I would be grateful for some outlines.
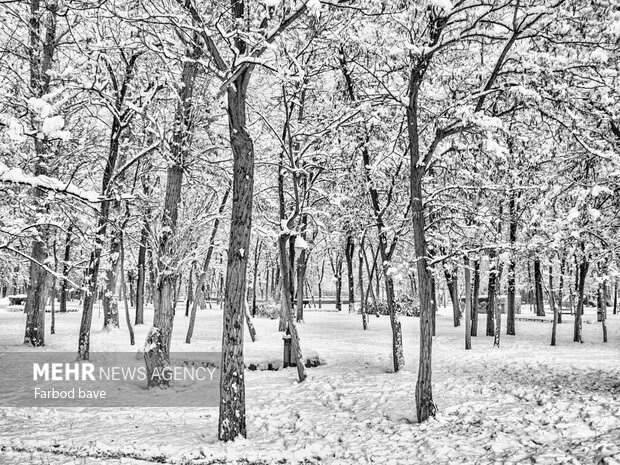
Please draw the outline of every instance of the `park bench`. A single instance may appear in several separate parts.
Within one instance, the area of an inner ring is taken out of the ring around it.
[[[9,301],[9,305],[14,306],[20,306],[25,305],[26,299],[27,299],[27,295],[23,294],[18,294],[20,295],[8,295],[7,297]]]

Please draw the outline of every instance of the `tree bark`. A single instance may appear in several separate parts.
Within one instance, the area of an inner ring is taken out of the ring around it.
[[[509,196],[509,215],[510,219],[509,228],[509,239],[511,250],[508,266],[507,287],[507,320],[506,335],[516,335],[515,323],[516,277],[515,247],[517,236],[517,227],[516,194],[512,189]]]
[[[541,266],[540,259],[537,257],[534,261],[534,282],[535,292],[536,314],[538,316],[545,316],[544,301],[543,297],[542,278]]]
[[[566,269],[566,260],[565,251],[563,251],[561,256],[560,265],[559,290],[558,288],[558,303],[557,301],[558,313],[557,324],[562,324],[563,300],[564,276]]]
[[[120,231],[115,231],[111,239],[109,255],[110,266],[106,271],[106,291],[103,297],[102,303],[104,315],[103,328],[108,330],[119,327],[119,304],[116,292],[120,250]]]
[[[246,437],[246,430],[243,329],[244,325],[244,306],[248,255],[249,251],[252,217],[252,200],[254,184],[254,146],[247,128],[246,115],[246,94],[250,76],[249,70],[245,69],[239,75],[233,84],[227,88],[229,133],[233,156],[233,192],[224,299],[224,320],[223,329],[218,436],[221,441],[232,440],[239,436]],[[233,0],[233,16],[240,20],[245,17],[245,2]],[[237,37],[237,47],[241,54],[245,52],[245,43]]]
[[[258,274],[259,264],[262,246],[262,242],[258,237],[257,239],[255,248],[254,259],[254,270],[253,274],[252,297],[252,309],[251,314],[253,317],[256,315],[257,307],[257,290]]]
[[[582,332],[582,319],[584,304],[585,283],[589,265],[589,264],[584,254],[584,244],[581,243],[582,256],[577,269],[578,281],[578,286],[577,290],[578,294],[578,299],[576,311],[574,317],[574,342],[583,343]]]
[[[454,327],[460,326],[460,309],[458,299],[458,282],[457,275],[454,271],[454,269],[450,269],[448,265],[444,265],[444,271],[446,282],[448,289],[453,309],[453,321]]]
[[[496,297],[497,275],[497,259],[495,250],[492,250],[489,254],[489,276],[487,297],[486,316],[486,336],[493,336],[495,331],[494,326],[494,306]]]
[[[557,328],[559,311],[558,306],[555,305],[554,297],[553,292],[553,273],[552,264],[549,267],[549,296],[551,309],[553,312],[553,320],[551,342],[551,346],[556,346]]]
[[[63,259],[62,275],[63,277],[60,284],[60,299],[59,310],[62,314],[67,312],[67,304],[68,282],[66,278],[68,277],[70,269],[71,245],[71,240],[73,224],[70,224],[67,229]]]
[[[130,345],[135,345],[135,339],[134,330],[131,319],[126,291],[125,275],[124,262],[124,240],[123,235],[121,235],[120,242],[120,259],[119,268],[121,291],[125,309],[125,317],[130,339]]]
[[[364,238],[363,236],[359,246],[358,253],[358,280],[360,296],[360,309],[362,317],[362,322],[363,330],[368,330],[368,317],[367,310],[366,301],[364,293],[363,270],[364,264]]]
[[[195,263],[192,263],[190,270],[187,286],[186,295],[186,305],[185,316],[189,318],[190,307],[193,300],[193,292],[194,294],[193,285],[193,277],[194,273]]]
[[[157,273],[154,296],[155,304],[153,326],[149,333],[147,349],[144,354],[149,387],[156,386],[166,387],[170,384],[168,379],[153,376],[156,372],[160,373],[170,365],[169,355],[173,328],[176,287],[178,275],[175,241],[182,187],[184,167],[189,156],[193,131],[193,96],[196,80],[200,67],[198,60],[201,55],[200,47],[195,45],[184,61],[178,93],[178,102],[175,114],[175,121],[171,144],[171,154],[172,162],[167,171],[167,176],[161,230],[158,240]]]
[[[607,322],[607,294],[606,290],[607,288],[607,284],[604,280],[599,286],[597,292],[599,310],[601,317],[603,343],[608,343]]]
[[[470,351],[471,347],[471,322],[472,300],[471,283],[470,260],[466,255],[464,258],[464,272],[465,294],[465,349]]]
[[[476,259],[474,262],[474,276],[473,291],[472,300],[473,298],[472,307],[472,320],[471,333],[472,337],[477,337],[478,323],[478,316],[480,303],[479,302],[480,280],[480,259]]]
[[[50,91],[50,77],[49,72],[52,66],[53,58],[57,43],[56,33],[58,5],[56,1],[48,2],[42,6],[40,0],[31,0],[30,5],[29,30],[29,81],[34,97],[40,98]],[[33,241],[26,300],[24,310],[27,315],[24,339],[24,343],[36,347],[45,346],[45,310],[48,288],[48,273],[40,264],[44,264],[48,257],[47,244],[50,235],[49,226],[37,226],[35,237]],[[35,160],[34,176],[49,175],[47,156],[50,149],[50,142],[36,137],[34,142]],[[36,187],[33,191],[33,200],[37,213],[43,213],[48,209],[44,202],[48,194],[42,189]],[[45,31],[40,31],[43,24]]]
[[[83,301],[83,306],[78,343],[78,360],[89,360],[90,336],[93,308],[97,295],[97,282],[101,260],[101,255],[107,230],[107,225],[110,214],[111,200],[103,200],[101,204],[95,238],[95,245],[91,253],[85,276],[87,288]],[[110,141],[108,151],[108,157],[103,175],[101,192],[106,199],[114,171],[118,162],[121,138],[123,131],[127,126],[122,123],[119,116],[113,116],[110,135]],[[124,78],[120,87],[115,87],[115,103],[116,115],[121,115],[124,100],[130,83],[134,76],[133,71],[138,55],[133,55],[126,64]]]
[[[348,309],[349,313],[355,313],[355,294],[354,273],[353,269],[354,251],[354,247],[355,245],[353,235],[351,231],[348,231],[346,237],[345,254],[347,270],[348,284]]]
[[[495,294],[493,301],[494,321],[494,347],[498,348],[500,347],[501,327],[501,309],[499,300],[500,290],[501,274],[502,276],[503,267],[502,263],[499,262],[495,288],[494,290]]]

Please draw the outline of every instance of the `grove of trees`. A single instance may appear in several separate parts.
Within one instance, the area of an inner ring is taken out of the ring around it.
[[[331,300],[341,312],[360,313],[360,332],[373,323],[368,315],[383,309],[391,321],[393,372],[415,363],[403,356],[402,308],[411,304],[419,315],[420,338],[415,409],[420,423],[433,416],[432,347],[439,290],[444,288],[455,326],[462,325],[466,350],[476,343],[475,336],[487,334],[499,348],[502,332],[514,337],[516,299],[532,301],[538,315],[544,315],[546,299],[554,317],[551,345],[564,312],[574,313],[574,342],[583,342],[581,314],[587,301],[599,306],[605,342],[607,305],[617,312],[620,185],[620,6],[612,0],[207,0],[0,0],[0,283],[2,296],[26,292],[24,342],[37,348],[46,344],[45,307],[58,298],[60,312],[67,312],[67,300],[80,300],[81,322],[75,348],[78,360],[88,360],[94,303],[102,298],[105,328],[116,328],[123,308],[128,327],[144,323],[144,307],[153,304],[154,318],[145,346],[146,365],[151,371],[169,364],[171,338],[175,311],[188,315],[187,343],[191,342],[196,314],[211,298],[221,304],[223,319],[219,439],[226,441],[245,435],[244,327],[267,306],[278,308],[280,329],[290,337],[299,383],[307,377],[298,330],[303,332],[303,302]],[[486,326],[478,328],[479,296],[486,295]],[[505,330],[498,301],[507,294]]]

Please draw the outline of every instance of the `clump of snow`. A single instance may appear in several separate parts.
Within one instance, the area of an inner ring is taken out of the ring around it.
[[[322,7],[319,0],[308,0],[307,5],[307,7],[310,13],[316,16],[320,16]]]
[[[43,134],[52,139],[59,139],[66,140],[70,139],[70,132],[62,130],[65,124],[64,119],[60,116],[54,116],[45,118],[42,125],[42,130]]]
[[[26,174],[19,168],[10,168],[0,162],[0,182],[4,182],[20,184],[58,192],[62,192],[70,194],[89,202],[95,202],[99,201],[100,197],[96,192],[83,189],[71,183],[65,183],[57,179],[47,176],[42,175],[36,176]]]
[[[294,248],[298,249],[302,249],[305,250],[309,248],[308,243],[299,235],[298,234],[295,238]]]

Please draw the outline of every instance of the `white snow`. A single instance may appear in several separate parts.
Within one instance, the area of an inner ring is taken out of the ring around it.
[[[537,321],[517,320],[517,337],[502,336],[500,349],[493,349],[492,337],[472,337],[473,351],[463,350],[463,327],[452,328],[450,311],[440,308],[433,348],[433,392],[439,415],[421,426],[415,422],[415,388],[419,338],[418,318],[402,318],[406,371],[391,374],[391,341],[389,317],[371,318],[369,331],[361,330],[361,315],[306,310],[304,324],[298,325],[305,357],[317,354],[328,364],[307,370],[308,380],[297,384],[295,369],[245,372],[248,438],[224,444],[217,441],[217,408],[102,408],[0,408],[0,464],[24,464],[34,452],[41,464],[138,464],[145,460],[173,463],[289,463],[293,462],[346,464],[569,463],[611,463],[620,460],[620,354],[620,317],[609,314],[609,344],[603,344],[593,308],[584,315],[584,344],[572,343],[572,318],[566,315],[558,330],[558,347],[549,347],[551,326],[549,317],[534,319],[525,305],[521,316]],[[193,344],[183,343],[188,320],[177,311],[172,350],[182,351],[220,350],[222,311],[215,309],[198,311]],[[253,344],[246,333],[246,364],[282,360],[282,343],[277,320],[254,319],[260,340]],[[24,350],[21,341],[25,315],[5,311],[6,302],[0,303],[0,348],[3,352]],[[57,333],[47,337],[46,351],[75,350],[79,312],[56,315]],[[91,351],[104,350],[136,351],[129,343],[125,327],[110,334],[100,330],[103,317],[95,305]],[[136,326],[137,343],[145,339],[149,325]],[[484,334],[484,315],[479,316],[479,334]],[[148,308],[144,320],[152,322],[152,309]]]
[[[65,192],[89,202],[96,202],[100,200],[100,196],[96,192],[83,189],[71,183],[65,183],[57,179],[47,176],[42,175],[36,176],[26,174],[19,168],[10,168],[0,162],[0,182],[22,184],[58,192]]]

